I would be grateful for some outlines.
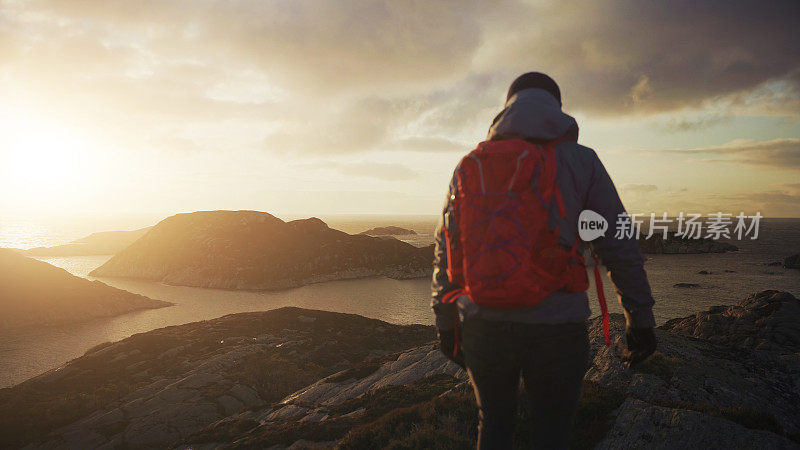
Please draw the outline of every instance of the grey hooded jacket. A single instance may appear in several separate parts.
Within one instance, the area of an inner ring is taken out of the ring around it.
[[[568,138],[556,146],[557,174],[556,181],[561,192],[566,213],[565,219],[554,213],[548,218],[551,229],[559,225],[559,243],[568,249],[578,236],[578,216],[582,210],[589,209],[601,215],[608,221],[609,227],[605,237],[598,238],[590,244],[608,270],[623,308],[628,325],[634,327],[653,327],[655,323],[652,311],[654,301],[643,265],[644,261],[635,239],[618,239],[613,231],[619,215],[626,212],[610,177],[594,150],[577,144],[578,126],[574,118],[564,113],[555,97],[545,90],[533,88],[519,91],[509,99],[489,130],[488,139],[524,139],[536,142],[548,141],[561,137]],[[435,252],[431,304],[436,314],[436,323],[440,330],[448,330],[454,326],[456,305],[462,319],[472,317],[485,319],[532,323],[560,323],[585,321],[590,315],[587,292],[572,293],[559,291],[550,295],[537,305],[517,310],[496,310],[475,305],[465,294],[458,298],[456,304],[444,304],[441,300],[445,294],[460,287],[449,282],[446,274],[447,264],[444,226],[453,227],[451,198],[456,192],[456,179],[457,167],[451,180],[445,206],[435,234]]]

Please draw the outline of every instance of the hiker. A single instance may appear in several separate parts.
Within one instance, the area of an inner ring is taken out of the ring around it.
[[[621,356],[628,366],[639,363],[655,351],[653,299],[636,239],[616,238],[612,231],[588,244],[579,240],[578,217],[582,210],[591,210],[603,217],[611,229],[625,211],[611,178],[593,150],[578,144],[578,126],[574,118],[562,112],[561,93],[555,81],[545,74],[534,72],[521,75],[509,86],[505,108],[495,117],[485,142],[459,162],[450,184],[447,199],[436,235],[432,299],[441,350],[446,356],[467,369],[479,409],[478,449],[512,448],[520,373],[532,415],[531,445],[537,448],[568,448],[583,378],[589,366],[589,345],[586,321],[590,316],[587,273],[583,252],[587,245],[595,259],[595,284],[600,284],[597,256],[608,271],[625,314],[627,350]],[[608,344],[607,312],[601,286],[598,291]]]

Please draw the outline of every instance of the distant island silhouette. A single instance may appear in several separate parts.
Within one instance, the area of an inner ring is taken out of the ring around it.
[[[373,276],[383,276],[400,279],[422,277],[431,275],[432,246],[421,248],[393,239],[382,239],[362,234],[354,235],[330,228],[321,219],[313,218],[286,222],[268,213],[255,211],[201,211],[171,216],[161,221],[144,235],[89,274],[98,277],[120,277],[152,280],[174,285],[229,289],[268,290],[294,287],[317,282]]]
[[[669,232],[664,240],[664,233],[654,233],[649,239],[644,235],[639,237],[638,242],[640,250],[645,254],[689,254],[712,253],[721,253],[738,251],[738,247],[725,241],[712,239],[704,237],[696,238],[684,238],[673,232]]]
[[[363,234],[373,236],[391,236],[414,235],[418,234],[413,230],[407,229],[395,226],[386,226],[382,227],[377,227],[364,231],[358,234]]]
[[[38,247],[26,250],[18,250],[22,253],[28,256],[76,256],[99,255],[112,255],[123,249],[144,235],[152,227],[148,227],[129,231],[115,231],[97,232],[66,244],[48,247]]]

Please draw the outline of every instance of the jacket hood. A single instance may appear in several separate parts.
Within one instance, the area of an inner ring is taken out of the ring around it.
[[[562,111],[558,101],[554,96],[545,90],[537,88],[530,88],[518,92],[508,99],[503,110],[495,118],[489,130],[487,139],[530,139],[547,141],[563,137],[577,141],[578,135],[578,126],[576,120]]]

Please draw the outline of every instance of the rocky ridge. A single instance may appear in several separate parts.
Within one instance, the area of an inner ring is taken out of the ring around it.
[[[99,386],[112,380],[125,380],[125,387],[98,409],[74,414],[75,419],[47,429],[49,435],[30,448],[86,446],[208,448],[379,448],[389,446],[408,448],[473,448],[477,415],[465,372],[444,358],[435,347],[432,327],[392,325],[358,316],[290,308],[259,313],[247,313],[145,333],[91,351],[62,368],[0,393],[0,404],[6,404],[10,394],[20,389],[63,397],[65,386]],[[586,375],[575,431],[577,448],[744,448],[750,445],[797,449],[800,438],[800,348],[794,337],[798,328],[798,300],[786,292],[762,291],[732,306],[719,307],[671,322],[656,330],[660,350],[636,369],[626,368],[619,357],[624,347],[624,318],[612,315],[613,346],[604,347],[599,319],[591,320],[592,363]],[[522,404],[518,437],[523,445],[528,418]],[[36,423],[23,414],[21,421]]]
[[[29,444],[29,448],[45,447],[88,448],[104,447],[161,448],[177,442],[226,417],[251,409],[273,404],[292,392],[337,372],[350,369],[365,361],[383,357],[430,341],[434,335],[432,327],[419,325],[399,326],[360,316],[294,308],[282,308],[265,312],[234,314],[217,319],[161,329],[135,335],[118,342],[100,345],[64,366],[7,389],[0,390],[0,448]]]
[[[778,265],[782,266],[787,269],[800,269],[800,254],[797,254],[786,257],[783,261],[774,262],[767,265]]]

